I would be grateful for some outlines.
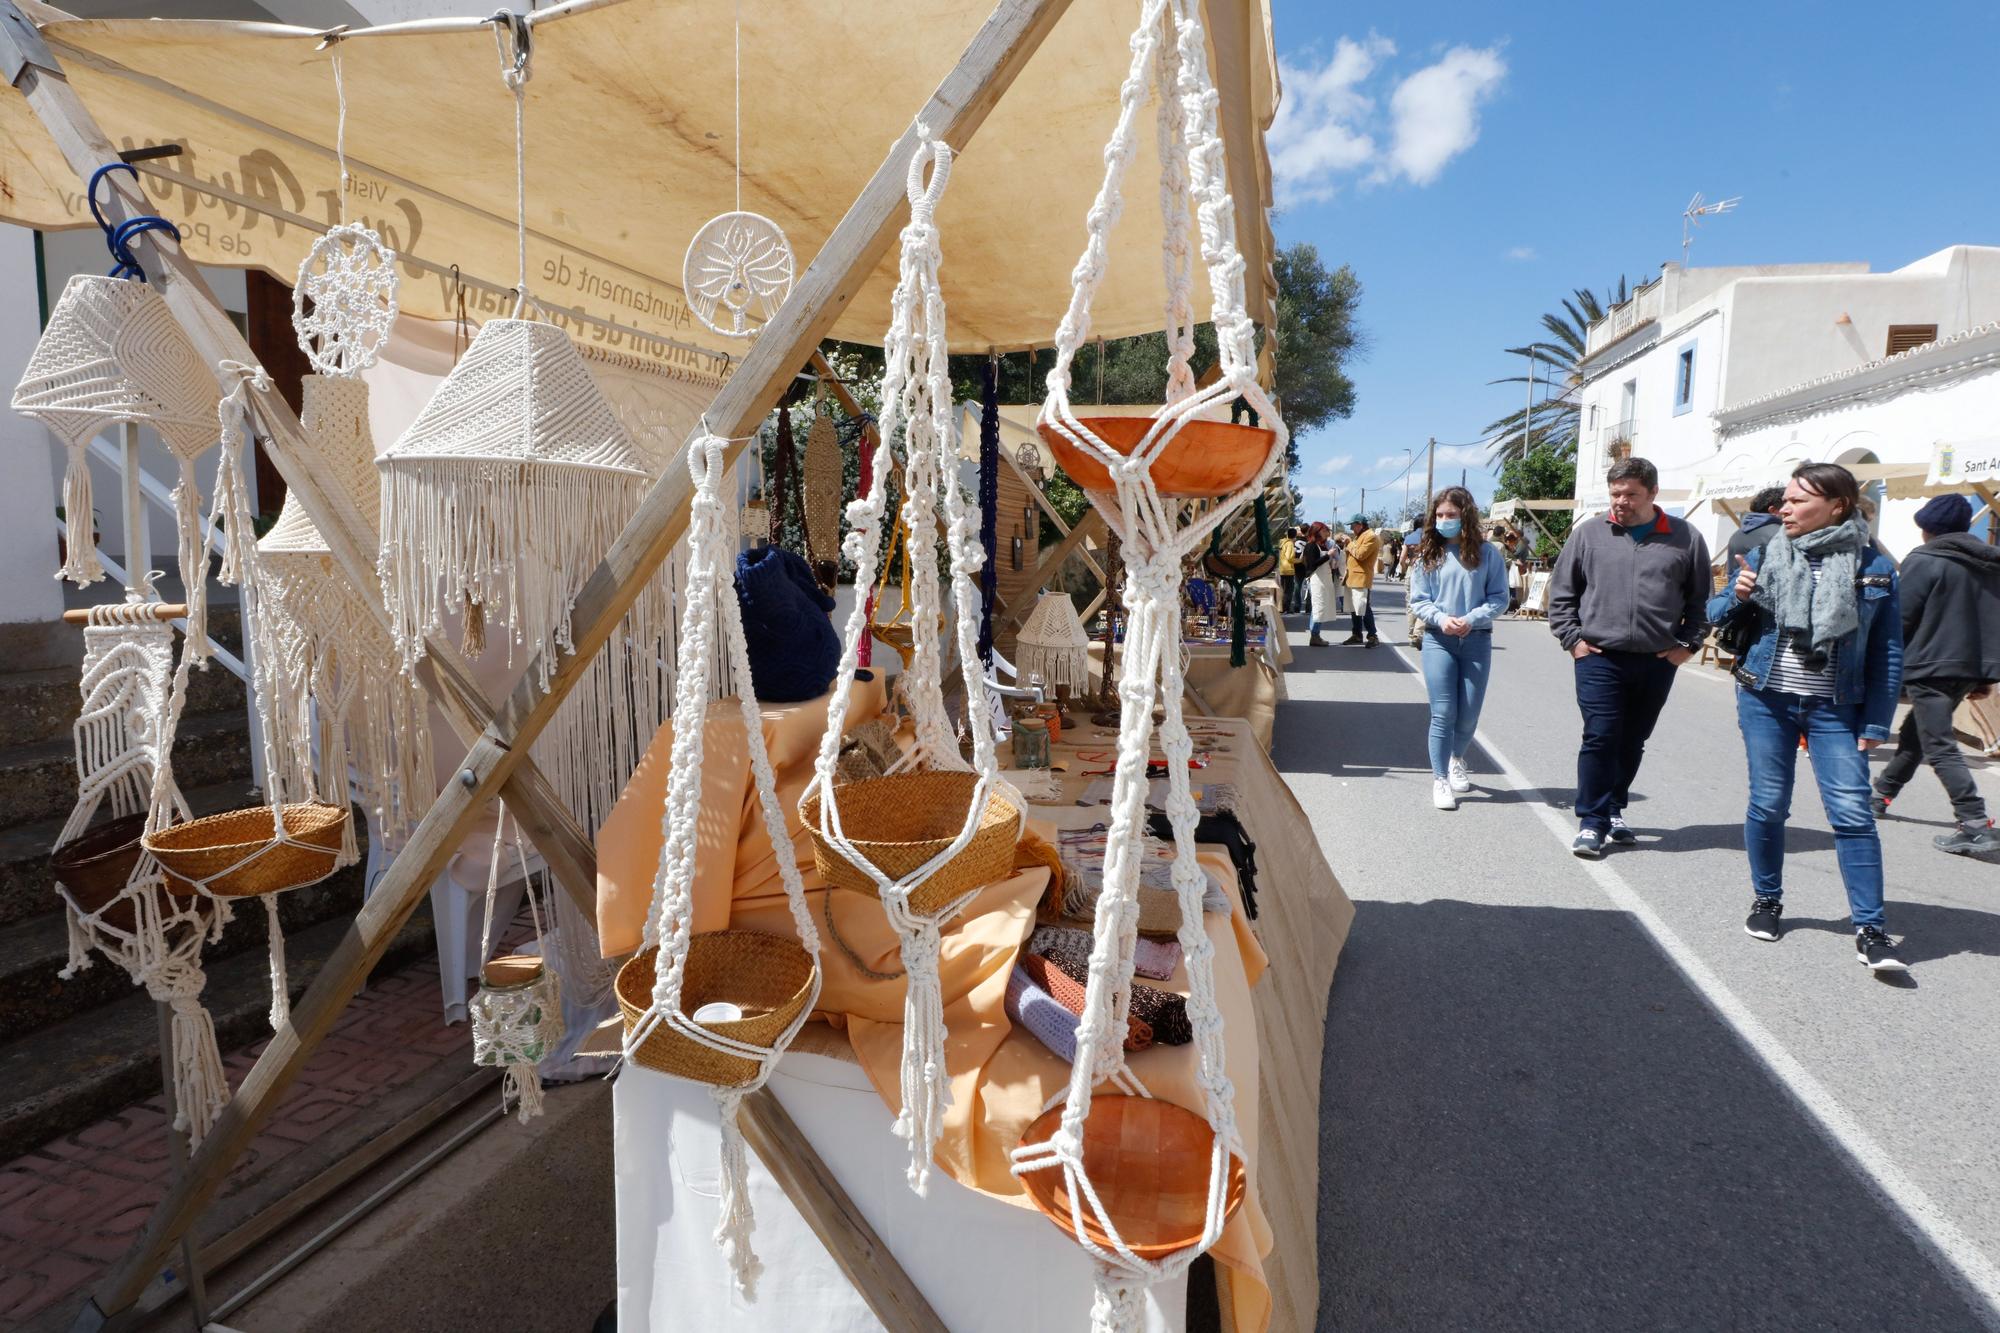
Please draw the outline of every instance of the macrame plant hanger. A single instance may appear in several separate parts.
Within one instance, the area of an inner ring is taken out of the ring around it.
[[[900,429],[904,445],[903,499],[913,650],[902,680],[916,729],[909,772],[836,786],[835,777],[868,613],[860,599],[850,614],[815,773],[799,808],[816,843],[816,863],[831,884],[877,895],[900,942],[901,961],[907,974],[897,1133],[909,1145],[909,1183],[920,1196],[926,1191],[932,1154],[950,1100],[939,962],[942,930],[986,885],[1010,875],[1024,807],[1021,795],[999,774],[986,684],[977,653],[978,573],[984,555],[958,486],[944,301],[938,278],[942,257],[934,214],[949,179],[952,151],[921,124],[906,186],[911,216],[900,237],[900,272],[887,333],[879,448],[867,496],[849,505],[845,555],[855,564],[857,587],[875,586],[891,447]],[[964,721],[972,743],[970,765],[961,755],[944,702],[941,592],[936,548],[940,490],[947,538],[957,655],[964,685]],[[916,816],[942,824],[959,808],[965,812],[958,828],[931,828],[912,853],[907,821]]]
[[[423,655],[426,636],[444,633],[447,611],[460,612],[465,649],[474,655],[485,648],[490,626],[503,622],[508,663],[531,656],[545,689],[557,662],[571,649],[571,610],[575,597],[641,501],[654,473],[564,330],[532,316],[528,279],[525,108],[532,71],[530,29],[520,15],[495,17],[501,76],[514,101],[518,298],[510,318],[488,320],[414,421],[382,457],[380,575],[401,663],[407,671]],[[533,756],[586,830],[593,833],[619,794],[640,748],[632,739],[632,716],[657,716],[663,693],[658,654],[670,613],[665,577],[653,579],[534,745]]]
[[[1255,545],[1249,550],[1223,550],[1222,529],[1219,525],[1211,535],[1209,548],[1202,560],[1202,568],[1230,588],[1232,607],[1231,667],[1240,667],[1246,664],[1247,631],[1246,616],[1246,585],[1269,575],[1276,567],[1276,553],[1271,537],[1266,497],[1260,492],[1254,502]]]
[[[712,218],[695,233],[683,262],[683,292],[693,313],[708,329],[728,337],[752,338],[776,313],[789,294],[794,278],[794,255],[783,230],[767,217],[742,209],[741,0],[734,0],[732,11],[734,51],[733,81],[735,209]]]
[[[399,846],[424,802],[434,793],[428,707],[415,681],[400,670],[394,640],[335,564],[330,549],[294,491],[289,492],[274,527],[259,542],[259,653],[272,659],[286,714],[315,722],[318,744],[309,729],[286,739],[286,791],[303,792],[300,766],[317,764],[317,790],[332,795],[346,791],[350,766],[373,828],[387,846]],[[362,374],[377,358],[397,314],[396,257],[368,227],[346,221],[350,179],[345,150],[347,111],[341,47],[336,40],[329,51],[337,104],[338,222],[307,252],[294,289],[294,329],[314,372],[302,377],[301,427],[369,524],[379,521],[380,487],[368,417],[369,387]],[[264,717],[267,734],[279,725],[276,717]],[[351,844],[342,857],[359,856]],[[259,708],[273,707],[262,693]]]
[[[516,1104],[521,1125],[544,1111],[538,1064],[562,1038],[564,1030],[560,981],[548,955],[541,910],[517,821],[514,847],[534,932],[536,952],[493,958],[493,922],[509,812],[501,801],[489,861],[481,940],[481,984],[468,1006],[475,1066],[503,1068],[501,1095],[502,1115]]]
[[[11,399],[15,411],[42,422],[64,442],[69,456],[62,491],[68,532],[65,562],[57,575],[81,586],[105,577],[96,552],[88,445],[93,436],[111,424],[132,423],[152,426],[180,464],[180,478],[173,495],[179,533],[179,557],[189,605],[188,639],[198,661],[207,658],[205,578],[208,552],[200,543],[200,499],[192,463],[214,443],[218,384],[131,253],[130,242],[145,231],[163,231],[179,239],[179,231],[162,218],[145,214],[113,226],[98,207],[97,190],[104,177],[113,171],[137,172],[120,161],[100,168],[91,176],[87,199],[117,265],[108,276],[76,274],[64,288]]]
[[[985,558],[980,573],[980,599],[978,653],[982,665],[990,670],[993,664],[994,644],[993,619],[997,586],[998,502],[1000,464],[998,354],[990,350],[983,368],[978,466],[980,513],[980,543]]]
[[[81,711],[73,728],[80,796],[57,840],[52,861],[68,924],[68,959],[59,976],[65,981],[92,965],[92,949],[107,956],[170,1012],[170,1049],[176,1128],[198,1145],[230,1095],[211,1018],[199,1000],[206,981],[200,954],[231,918],[227,903],[197,895],[170,894],[159,864],[139,846],[149,807],[157,798],[171,820],[189,816],[169,765],[175,714],[169,709],[174,630],[156,614],[159,606],[135,590],[124,603],[93,606],[85,626]],[[91,819],[108,805],[112,819],[93,828]]]
[[[1215,1243],[1241,1196],[1243,1150],[1225,1065],[1213,954],[1201,907],[1207,878],[1197,863],[1193,832],[1199,814],[1188,789],[1192,744],[1183,719],[1178,598],[1181,559],[1256,494],[1284,446],[1285,430],[1256,376],[1254,332],[1244,304],[1244,262],[1235,243],[1234,216],[1198,0],[1145,0],[1098,198],[1090,211],[1070,307],[1056,333],[1057,358],[1038,426],[1073,477],[1094,475],[1090,498],[1124,543],[1128,572],[1119,741],[1108,842],[1075,1065],[1066,1093],[1013,1153],[1014,1170],[1037,1203],[1073,1235],[1097,1264],[1091,1325],[1099,1333],[1128,1333],[1141,1327],[1147,1286],[1178,1273]],[[1179,932],[1191,989],[1188,1004],[1209,1141],[1205,1207],[1176,1249],[1141,1255],[1115,1224],[1116,1185],[1104,1172],[1106,1157],[1116,1157],[1117,1136],[1094,1157],[1099,1181],[1086,1172],[1085,1141],[1092,1127],[1111,1127],[1136,1111],[1163,1113],[1128,1069],[1123,1050],[1134,967],[1139,863],[1155,702],[1165,710],[1161,731],[1168,772],[1167,810],[1175,849],[1172,878],[1182,911]],[[1166,403],[1115,448],[1113,418],[1079,419],[1069,403],[1073,360],[1089,336],[1092,299],[1105,270],[1108,231],[1120,214],[1122,180],[1135,153],[1137,120],[1150,88],[1157,96],[1169,356]],[[1189,364],[1193,351],[1191,224],[1198,223],[1219,347],[1221,373],[1207,389],[1198,388]],[[1240,395],[1272,428],[1266,432],[1201,419]],[[1201,490],[1183,490],[1170,480],[1194,464],[1208,469]],[[1207,511],[1189,515],[1178,495],[1222,495]],[[1126,1099],[1099,1091],[1108,1082]]]
[[[827,593],[833,593],[839,568],[840,515],[844,500],[844,454],[837,427],[830,412],[825,382],[816,378],[812,409],[813,415],[805,442],[800,493],[807,552],[816,578]]]
[[[762,714],[755,699],[733,571],[737,548],[724,491],[726,441],[706,432],[688,457],[694,489],[690,515],[688,575],[677,642],[672,750],[659,865],[641,949],[620,971],[616,988],[625,1020],[624,1059],[708,1084],[718,1107],[722,1136],[720,1218],[716,1233],[742,1294],[753,1300],[759,1264],[750,1246],[754,1223],[748,1189],[747,1151],[737,1123],[741,1100],[764,1084],[817,1001],[820,989],[819,944],[764,737]],[[790,908],[797,940],[744,929],[694,933],[692,896],[702,795],[706,723],[712,704],[732,698],[740,714],[761,813]]]

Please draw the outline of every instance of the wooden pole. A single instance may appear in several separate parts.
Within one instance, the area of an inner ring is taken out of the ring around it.
[[[691,434],[580,592],[571,610],[575,650],[555,663],[547,689],[539,686],[540,662],[532,662],[467,754],[457,781],[448,782],[281,1031],[275,1035],[195,1154],[188,1174],[163,1198],[131,1252],[77,1318],[76,1329],[101,1328],[106,1314],[132,1307],[173,1245],[218,1191],[226,1175],[489,801],[523,770],[526,752],[687,527],[692,486],[687,463],[698,437]],[[729,440],[726,466],[745,450],[740,440],[766,414],[892,244],[906,208],[905,181],[920,124],[960,151],[1069,6],[1067,0],[1001,0],[890,151],[708,410],[708,426]],[[87,173],[116,154],[12,0],[0,0],[0,63],[77,169]],[[292,485],[294,469],[317,495],[303,501],[344,567],[363,551],[359,514],[306,449],[280,469]],[[214,347],[246,348],[175,246],[153,246],[190,292],[175,309],[205,355]],[[453,682],[455,661],[432,646],[438,677],[467,691],[461,706],[479,698],[469,679]],[[275,393],[255,395],[266,423],[297,424]],[[141,202],[121,177],[113,176],[115,206],[128,215]]]

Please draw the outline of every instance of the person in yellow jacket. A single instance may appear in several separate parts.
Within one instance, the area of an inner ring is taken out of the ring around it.
[[[1299,581],[1297,577],[1298,528],[1293,527],[1285,529],[1277,544],[1277,570],[1281,587],[1281,606],[1283,614],[1292,614],[1298,610],[1299,596]]]
[[[1352,610],[1352,633],[1342,644],[1375,647],[1379,642],[1371,601],[1371,596],[1381,544],[1380,536],[1370,528],[1364,515],[1358,513],[1350,516],[1349,525],[1352,536],[1347,547],[1345,581]]]

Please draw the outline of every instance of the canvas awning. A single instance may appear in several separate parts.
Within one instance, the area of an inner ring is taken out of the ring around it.
[[[1689,510],[1709,502],[1733,514],[1736,508],[1767,487],[1784,486],[1803,459],[1762,466],[1730,469],[1697,474],[1690,496]],[[1884,483],[1890,498],[1901,498],[1898,486],[1923,477],[1926,466],[1916,463],[1843,464],[1864,486],[1877,481]]]
[[[677,284],[687,243],[704,220],[736,206],[731,68],[733,7],[724,0],[574,0],[533,14],[533,62],[526,117],[530,286],[540,298],[676,340],[682,347],[637,347],[696,368],[700,349],[740,355],[744,344],[710,334],[686,310]],[[155,206],[183,227],[189,254],[204,264],[264,268],[290,282],[314,232],[249,210],[243,199],[324,225],[334,217],[336,100],[329,56],[315,31],[273,24],[171,20],[81,20],[24,0],[53,54],[116,144],[183,143],[186,154],[141,165]],[[939,216],[954,350],[1048,346],[1064,308],[1117,107],[1137,7],[1126,0],[1075,0],[958,161]],[[827,0],[814,6],[742,5],[742,208],[769,216],[786,231],[802,271],[875,167],[990,13],[990,0]],[[505,287],[516,281],[513,111],[489,25],[448,20],[352,34],[340,43],[349,112],[350,214],[375,225],[395,248]],[[1211,0],[1209,32],[1252,319],[1268,326],[1272,304],[1269,164],[1262,143],[1279,95],[1266,0]],[[1113,338],[1163,327],[1157,159],[1148,111],[1106,280],[1096,297],[1094,333]],[[0,95],[0,219],[46,229],[91,225],[80,183],[19,95]],[[896,273],[893,246],[832,331],[836,338],[880,344]],[[436,271],[405,271],[402,308],[433,319],[455,314],[453,282]],[[506,312],[505,297],[469,292],[473,319]],[[578,336],[616,345],[620,335],[583,325]],[[1208,312],[1205,281],[1197,282],[1196,316]]]
[[[1488,519],[1511,522],[1517,514],[1526,514],[1532,511],[1568,511],[1575,507],[1574,497],[1532,499],[1512,498],[1495,502],[1485,513]]]
[[[1991,502],[1990,496],[2000,488],[2000,437],[1987,436],[1964,440],[1936,442],[1929,465],[1910,465],[1901,473],[1887,482],[1887,497],[1893,499],[1915,499],[1970,490]]]

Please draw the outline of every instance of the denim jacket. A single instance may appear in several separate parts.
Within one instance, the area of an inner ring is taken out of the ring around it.
[[[1901,685],[1903,649],[1898,580],[1894,562],[1878,549],[1871,546],[1862,562],[1857,580],[1858,627],[1839,645],[1834,684],[1834,703],[1860,706],[1861,738],[1887,741]],[[1734,674],[1739,683],[1753,689],[1764,689],[1775,662],[1780,635],[1775,623],[1767,616],[1757,640],[1737,664]],[[1755,604],[1735,598],[1733,579],[1707,603],[1708,620],[1718,628],[1751,611]],[[1749,568],[1759,569],[1766,549],[1761,548],[1748,555]]]

